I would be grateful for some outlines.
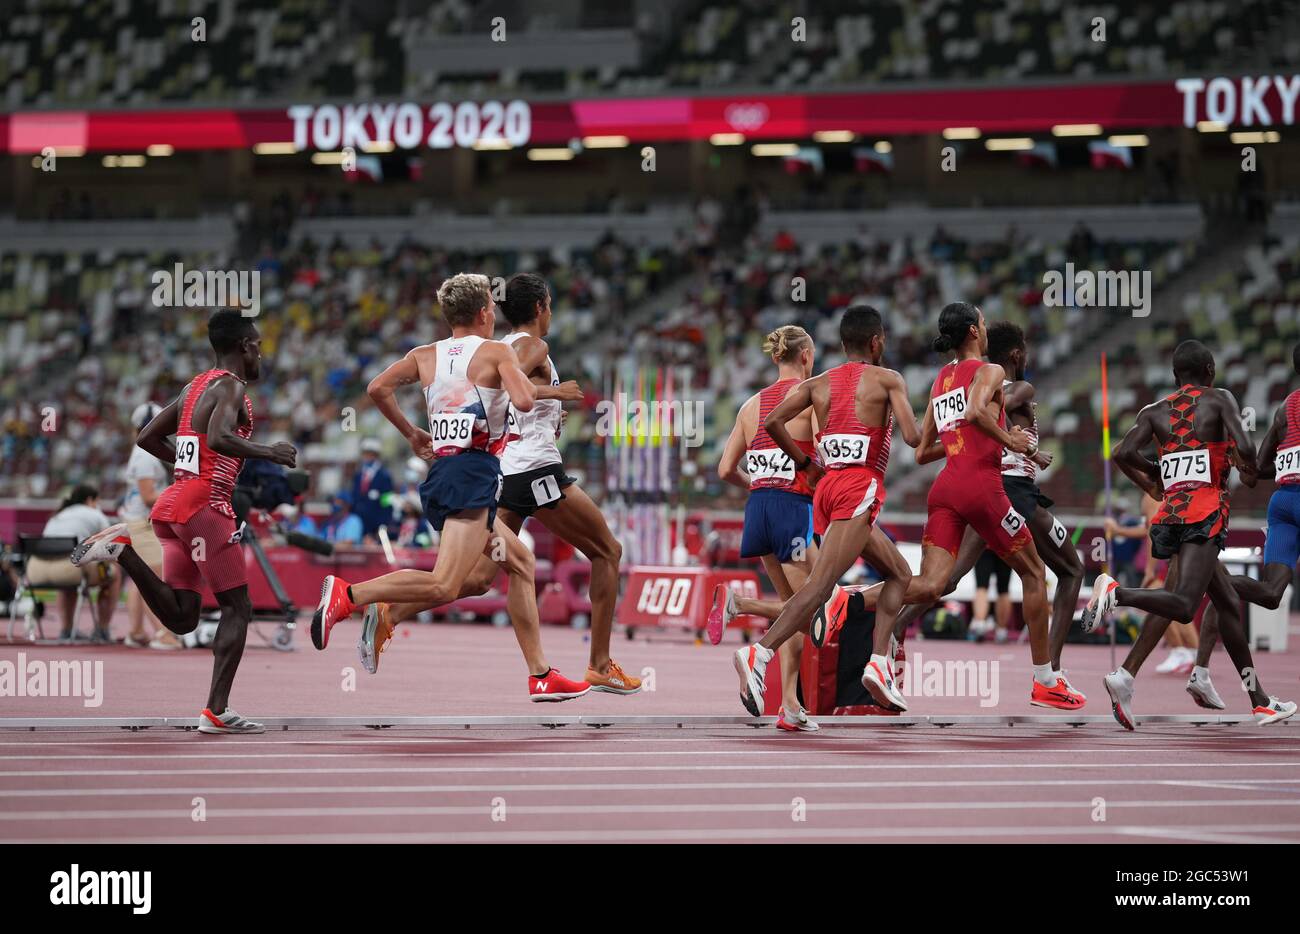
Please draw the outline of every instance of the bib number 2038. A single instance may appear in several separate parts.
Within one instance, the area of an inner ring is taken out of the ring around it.
[[[1166,492],[1171,492],[1205,486],[1211,483],[1210,461],[1209,452],[1205,450],[1175,452],[1162,455],[1160,459],[1161,478]]]
[[[470,447],[475,419],[474,413],[442,413],[434,415],[430,418],[430,432],[435,451],[450,448],[464,449]]]
[[[199,438],[195,435],[177,435],[175,442],[176,457],[174,463],[175,469],[198,475],[200,470]]]

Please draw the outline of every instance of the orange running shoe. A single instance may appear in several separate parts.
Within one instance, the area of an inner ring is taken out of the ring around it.
[[[590,666],[586,671],[584,681],[590,685],[592,691],[626,695],[638,693],[641,689],[641,680],[626,674],[616,662],[611,659],[607,672],[603,674]]]
[[[368,606],[364,614],[362,634],[358,642],[358,652],[364,668],[371,674],[377,673],[379,657],[386,648],[392,637],[395,626],[391,618],[392,603],[376,603]]]
[[[1034,680],[1030,703],[1034,706],[1054,708],[1068,710],[1078,710],[1083,708],[1086,702],[1084,695],[1071,687],[1065,679],[1058,677],[1056,683],[1050,687]]]
[[[810,630],[810,634],[813,644],[819,648],[828,643],[832,642],[844,624],[847,614],[849,596],[847,591],[835,584],[831,598],[816,611]]]

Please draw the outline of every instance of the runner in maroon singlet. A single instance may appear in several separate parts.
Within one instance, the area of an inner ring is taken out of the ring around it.
[[[199,719],[199,731],[213,733],[262,733],[262,725],[242,718],[229,708],[229,694],[242,654],[252,610],[247,587],[244,561],[231,496],[243,459],[260,458],[293,468],[297,450],[287,442],[265,445],[252,442],[253,412],[244,387],[260,378],[261,340],[253,320],[231,310],[220,310],[210,317],[207,334],[217,357],[217,366],[200,374],[140,432],[136,444],[164,462],[174,464],[175,482],[159,498],[150,514],[154,530],[162,545],[164,574],[161,581],[131,547],[126,524],[115,525],[84,542],[72,555],[73,564],[116,559],[134,581],[152,612],[172,633],[183,634],[194,631],[200,618],[202,585],[206,584],[222,609],[214,644],[214,668],[207,705]]]
[[[895,417],[907,444],[914,446],[921,437],[901,374],[878,366],[884,352],[885,338],[880,312],[863,304],[846,309],[840,325],[841,342],[849,362],[796,385],[764,421],[765,428],[799,473],[807,472],[814,489],[814,531],[823,536],[818,559],[805,585],[795,592],[762,640],[735,653],[743,703],[754,716],[760,715],[766,665],[782,642],[807,629],[814,615],[829,599],[838,580],[862,556],[886,579],[876,610],[873,652],[861,680],[881,706],[906,710],[908,706],[894,678],[892,662],[888,658],[894,621],[912,572],[890,539],[875,524],[885,497],[884,476]],[[820,428],[816,438],[819,458],[808,455],[791,435],[787,425],[811,406]]]

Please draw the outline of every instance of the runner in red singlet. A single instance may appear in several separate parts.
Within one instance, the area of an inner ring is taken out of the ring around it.
[[[72,555],[73,564],[116,559],[135,582],[148,606],[167,628],[180,635],[193,631],[200,617],[202,584],[206,584],[221,607],[221,618],[213,645],[214,667],[208,702],[199,719],[201,733],[262,733],[262,725],[242,718],[228,707],[229,694],[242,655],[251,614],[243,555],[230,496],[244,458],[261,458],[292,468],[296,462],[296,449],[287,442],[264,445],[251,442],[253,411],[244,387],[260,378],[261,340],[253,320],[226,309],[210,317],[208,338],[217,356],[217,367],[200,374],[141,431],[136,444],[162,461],[174,464],[175,482],[157,500],[149,517],[163,548],[163,580],[133,551],[125,524],[116,525],[84,542]]]
[[[886,578],[878,604],[872,654],[861,680],[881,706],[906,710],[906,702],[894,679],[893,664],[887,657],[894,622],[912,573],[897,548],[874,524],[885,497],[884,479],[895,417],[907,444],[915,446],[921,437],[901,374],[878,366],[884,352],[885,336],[879,311],[863,304],[846,310],[840,324],[841,345],[849,362],[796,385],[764,420],[764,427],[800,474],[806,472],[814,490],[814,531],[823,536],[819,557],[805,585],[795,592],[762,640],[738,651],[735,658],[742,701],[752,715],[760,715],[766,667],[776,649],[790,637],[807,630],[815,613],[830,597],[838,580],[861,556]],[[818,458],[805,453],[786,426],[811,406],[820,429],[817,435]]]
[[[780,599],[775,601],[742,597],[726,583],[717,585],[706,628],[712,644],[719,644],[725,627],[737,614],[758,614],[775,620],[790,597],[804,585],[819,553],[814,541],[812,507],[813,492],[805,472],[796,472],[793,460],[780,448],[762,423],[799,383],[811,376],[814,363],[814,342],[803,328],[788,324],[768,334],[762,350],[778,365],[778,379],[742,404],[718,465],[720,478],[748,491],[740,553],[742,558],[759,558]],[[817,731],[818,725],[809,719],[798,697],[802,639],[788,639],[779,646],[783,699],[776,726],[785,731]],[[786,426],[803,456],[813,456],[816,425],[811,405]]]
[[[1023,612],[1030,637],[1033,666],[1032,705],[1077,710],[1085,700],[1053,666],[1049,642],[1045,568],[1023,516],[1012,506],[1004,487],[1001,468],[1004,449],[1033,457],[1037,452],[1030,437],[1017,425],[1008,432],[1003,407],[1004,367],[982,361],[988,345],[986,324],[981,310],[966,302],[946,305],[939,318],[940,335],[932,345],[937,352],[955,352],[957,358],[943,367],[933,385],[915,458],[921,464],[946,457],[946,463],[929,492],[921,571],[907,591],[907,603],[932,603],[943,595],[967,526],[973,527],[980,538],[1020,576],[1023,590]]]
[[[1253,487],[1257,479],[1256,450],[1242,426],[1238,405],[1231,392],[1212,388],[1216,368],[1210,351],[1198,341],[1183,341],[1173,353],[1173,373],[1179,388],[1167,397],[1144,408],[1113,454],[1117,464],[1138,486],[1162,502],[1150,528],[1153,558],[1177,558],[1176,581],[1162,589],[1122,588],[1106,574],[1098,575],[1092,598],[1081,619],[1085,632],[1095,629],[1118,606],[1131,606],[1155,615],[1151,625],[1144,627],[1122,666],[1104,678],[1117,721],[1130,731],[1137,725],[1131,708],[1136,674],[1171,620],[1192,620],[1206,593],[1217,607],[1224,644],[1250,696],[1256,721],[1263,725],[1286,719],[1296,712],[1296,704],[1268,696],[1260,686],[1240,616],[1240,600],[1218,556],[1226,540],[1229,512],[1227,485],[1232,466],[1236,464],[1246,484]],[[1150,459],[1141,452],[1151,442],[1158,447],[1158,462]]]

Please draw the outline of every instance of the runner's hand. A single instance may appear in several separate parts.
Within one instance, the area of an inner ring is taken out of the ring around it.
[[[294,468],[296,465],[296,460],[297,452],[295,447],[288,442],[281,441],[270,446],[271,455],[268,459],[273,462],[289,468]]]
[[[811,463],[803,470],[810,486],[815,489],[820,480],[824,477],[826,471],[822,464],[815,458],[811,458]]]
[[[1045,469],[1049,467],[1053,461],[1053,456],[1051,452],[1045,451],[1040,448],[1031,459],[1041,468]]]
[[[570,380],[562,383],[557,387],[560,393],[560,397],[561,401],[580,401],[584,399],[584,393],[577,381]]]
[[[425,461],[433,461],[433,451],[432,438],[429,432],[416,428],[408,438],[410,446],[415,455]]]
[[[1007,449],[1018,454],[1023,454],[1027,452],[1031,445],[1031,440],[1021,427],[1017,425],[1011,427],[1009,432],[1010,440],[1006,445]]]

